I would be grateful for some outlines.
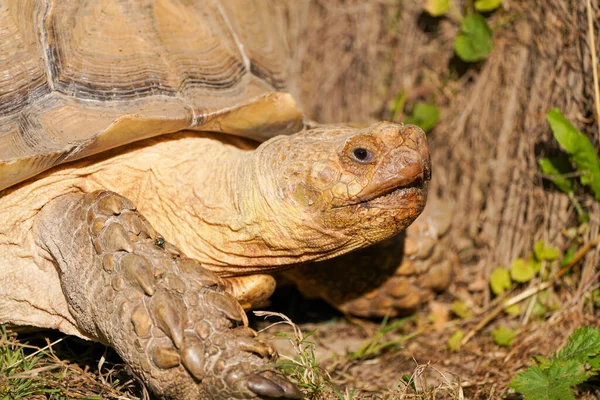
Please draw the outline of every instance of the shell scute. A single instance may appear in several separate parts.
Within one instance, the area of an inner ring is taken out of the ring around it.
[[[183,2],[173,0],[135,1],[55,0],[43,2],[31,0],[10,0],[0,8],[0,56],[4,61],[0,68],[0,191],[61,163],[81,158],[136,141],[185,129],[215,131],[264,140],[275,134],[296,132],[302,125],[302,116],[290,95],[285,93],[289,60],[283,8],[270,5],[268,1],[239,4],[227,1]]]

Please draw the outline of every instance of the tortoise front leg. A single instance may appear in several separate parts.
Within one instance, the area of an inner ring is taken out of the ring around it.
[[[102,191],[89,194],[65,195],[50,202],[41,210],[34,225],[34,235],[44,257],[54,262],[60,273],[62,288],[73,316],[84,334],[113,347],[137,375],[160,397],[175,399],[204,399],[274,397],[301,398],[301,394],[295,386],[276,373],[267,369],[275,354],[270,347],[254,338],[255,332],[247,326],[246,316],[240,305],[227,291],[223,280],[183,254],[160,237],[128,200],[114,193]]]

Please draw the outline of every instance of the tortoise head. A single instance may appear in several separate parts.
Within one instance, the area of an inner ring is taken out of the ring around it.
[[[324,259],[377,242],[398,233],[414,221],[424,208],[427,196],[427,188],[431,173],[430,158],[424,132],[416,126],[383,122],[364,129],[336,126],[323,126],[290,136],[281,136],[262,145],[259,149],[259,165],[263,166],[261,188],[271,188],[270,199],[276,199],[281,218],[289,226],[285,231],[291,236],[301,236],[307,248],[311,248],[313,253],[320,252],[312,259]]]

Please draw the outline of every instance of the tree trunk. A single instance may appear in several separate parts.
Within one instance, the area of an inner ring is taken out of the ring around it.
[[[558,150],[545,117],[550,108],[557,107],[598,147],[599,137],[594,101],[590,45],[585,0],[505,0],[503,8],[485,17],[494,31],[494,49],[487,59],[477,64],[467,65],[454,58],[453,41],[459,29],[459,16],[435,19],[422,12],[423,1],[403,1],[321,0],[305,5],[306,24],[299,30],[297,43],[291,43],[298,80],[293,88],[308,115],[320,122],[364,122],[390,118],[389,104],[402,92],[410,102],[425,99],[435,102],[441,113],[440,121],[429,135],[434,168],[433,192],[456,206],[450,238],[445,244],[460,254],[463,263],[477,266],[472,272],[487,278],[492,269],[530,253],[536,240],[542,239],[558,247],[566,243],[561,230],[577,224],[577,216],[568,197],[542,180],[538,159]],[[589,193],[579,197],[592,216],[586,240],[598,236],[600,208]],[[600,44],[598,0],[592,0],[596,45]],[[587,258],[591,269],[598,256],[597,251]],[[402,120],[399,112],[395,119]]]

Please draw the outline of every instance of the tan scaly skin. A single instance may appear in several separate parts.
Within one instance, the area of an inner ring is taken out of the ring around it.
[[[430,173],[429,156],[423,132],[418,127],[381,123],[362,130],[345,127],[321,127],[289,136],[276,137],[252,151],[243,151],[244,140],[215,135],[184,132],[154,139],[50,170],[35,179],[0,192],[0,264],[12,266],[0,275],[0,323],[49,327],[111,345],[157,394],[166,398],[249,398],[262,396],[297,398],[300,394],[295,387],[271,371],[260,372],[272,359],[271,349],[254,339],[239,305],[227,292],[237,288],[224,283],[208,270],[230,277],[281,270],[295,263],[326,259],[383,240],[406,228],[419,215],[425,204]],[[257,292],[251,292],[246,299],[253,303]],[[246,287],[241,280],[234,295]]]

